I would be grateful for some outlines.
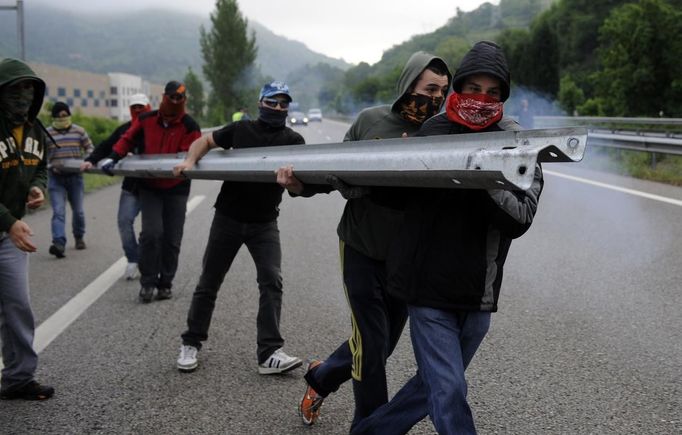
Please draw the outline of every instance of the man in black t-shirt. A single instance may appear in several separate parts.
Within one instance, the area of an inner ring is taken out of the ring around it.
[[[182,335],[182,344],[177,363],[179,371],[192,372],[198,365],[197,354],[207,337],[218,291],[242,243],[246,245],[256,265],[257,279],[260,295],[257,319],[257,347],[258,369],[260,374],[275,374],[287,372],[301,366],[302,362],[299,358],[289,356],[281,350],[284,341],[280,334],[279,326],[282,298],[281,251],[277,219],[284,188],[274,183],[235,182],[225,181],[215,204],[216,209],[204,255],[202,273],[194,293],[187,320],[188,328]],[[221,129],[203,136],[192,143],[185,160],[174,167],[173,171],[176,176],[191,168],[212,148],[220,147],[224,149],[305,144],[303,137],[285,125],[289,104],[292,100],[287,86],[281,82],[272,82],[261,89],[259,103],[259,116],[257,120],[243,120],[231,123]]]

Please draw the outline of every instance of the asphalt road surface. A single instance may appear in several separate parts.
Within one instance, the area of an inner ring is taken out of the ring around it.
[[[468,371],[470,401],[480,434],[681,434],[682,319],[679,298],[682,273],[682,189],[608,175],[589,169],[589,159],[579,164],[546,165],[546,184],[534,226],[513,244],[506,267],[499,312],[494,315],[491,330]],[[47,253],[50,242],[49,206],[27,217],[40,251],[31,256],[31,293],[38,329],[36,347],[41,351],[37,378],[56,387],[56,397],[45,402],[0,401],[0,433],[247,434],[342,434],[348,431],[353,405],[350,383],[325,401],[320,421],[312,429],[303,426],[295,410],[305,388],[301,368],[283,376],[259,376],[256,365],[255,320],[258,296],[254,267],[246,249],[241,251],[220,292],[208,340],[200,355],[200,368],[192,374],[180,373],[174,368],[189,303],[196,283],[220,182],[193,182],[191,211],[186,222],[180,262],[172,300],[141,305],[136,297],[140,284],[119,279],[124,264],[115,219],[120,188],[116,185],[85,196],[88,250],[76,251],[70,239],[66,258],[58,260]],[[335,228],[345,202],[337,193],[306,199],[285,196],[280,215],[285,291],[282,324],[286,352],[304,358],[325,357],[350,334],[349,314],[341,286]],[[414,372],[415,367],[407,330],[388,364],[391,396]],[[297,128],[310,143],[341,141],[347,125],[328,120]],[[428,419],[412,429],[414,434],[435,433]]]

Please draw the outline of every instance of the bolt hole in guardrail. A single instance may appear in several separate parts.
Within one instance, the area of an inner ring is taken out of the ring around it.
[[[451,179],[452,182],[458,185],[461,185],[462,183],[462,182],[456,179]]]
[[[518,173],[521,175],[524,175],[526,173],[527,169],[528,168],[524,165],[520,165],[518,169]],[[554,157],[556,157],[555,155]]]
[[[557,154],[553,152],[549,152],[550,156],[554,158],[558,158],[558,155]]]

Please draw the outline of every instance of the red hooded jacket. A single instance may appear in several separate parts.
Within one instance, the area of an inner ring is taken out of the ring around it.
[[[144,147],[141,154],[172,154],[188,151],[192,142],[201,136],[200,126],[189,115],[185,114],[172,121],[165,127],[158,109],[147,113],[140,114],[138,118],[113,146],[113,151],[119,159],[125,157],[134,147],[134,137],[141,131],[144,137]],[[185,181],[180,179],[145,179],[144,184],[153,189],[170,189]]]

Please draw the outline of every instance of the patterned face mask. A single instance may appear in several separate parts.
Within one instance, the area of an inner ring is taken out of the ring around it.
[[[403,97],[401,104],[400,116],[407,120],[416,124],[420,125],[427,119],[437,114],[443,102],[443,97],[433,97],[426,95],[413,93]]]
[[[474,131],[479,131],[497,122],[502,118],[503,110],[503,103],[496,99],[484,94],[461,94],[454,92],[448,99],[446,110],[447,116],[449,120],[465,126]]]
[[[28,119],[28,114],[34,99],[34,88],[32,83],[24,81],[14,84],[3,89],[0,93],[0,114],[15,125],[23,125]]]

